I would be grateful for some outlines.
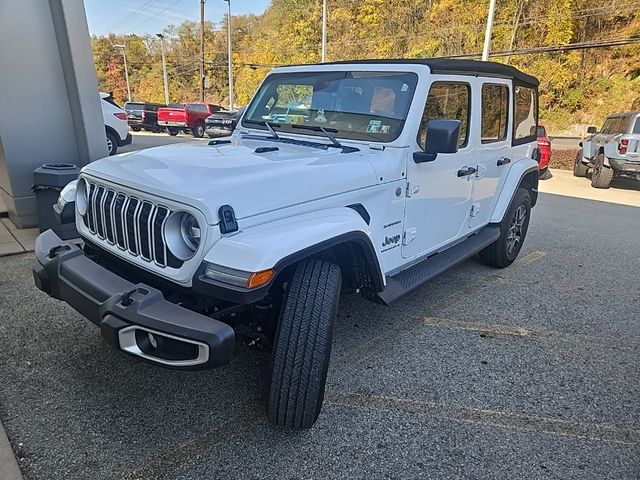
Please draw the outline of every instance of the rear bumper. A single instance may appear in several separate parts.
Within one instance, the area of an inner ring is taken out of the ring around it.
[[[166,127],[168,127],[189,128],[186,122],[182,122],[164,121],[158,120],[158,125]]]
[[[224,323],[181,307],[165,300],[161,292],[143,283],[134,284],[93,262],[78,246],[62,241],[53,231],[49,230],[37,237],[35,249],[36,260],[33,267],[34,280],[37,287],[54,298],[64,301],[100,328],[105,341],[115,348],[150,362],[177,368],[210,368],[228,364],[232,358],[235,339],[233,328]],[[152,336],[156,344],[150,342]]]
[[[118,146],[123,146],[128,145],[132,143],[132,134],[128,132],[124,140],[120,140],[118,143]]]
[[[627,160],[617,159],[610,158],[609,161],[614,170],[625,173],[640,174],[640,161],[631,161]]]

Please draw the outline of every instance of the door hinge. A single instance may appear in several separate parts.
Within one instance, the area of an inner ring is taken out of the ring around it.
[[[480,203],[473,203],[470,212],[470,216],[473,217],[477,215],[480,209]]]
[[[419,184],[407,183],[406,193],[406,197],[410,197],[413,195],[417,194],[420,190],[420,186]]]
[[[404,245],[408,245],[416,238],[417,230],[414,226],[413,228],[406,229],[403,233],[403,239],[402,244]]]

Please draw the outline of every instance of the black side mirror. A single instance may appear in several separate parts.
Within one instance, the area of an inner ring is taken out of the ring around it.
[[[592,135],[597,133],[597,128],[594,126],[589,126],[587,129],[587,134]]]
[[[415,152],[413,158],[416,163],[430,162],[435,160],[438,153],[455,153],[458,151],[461,121],[453,119],[434,119],[427,122],[426,133],[426,143],[424,152]]]

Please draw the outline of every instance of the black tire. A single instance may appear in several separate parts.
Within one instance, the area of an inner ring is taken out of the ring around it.
[[[277,425],[297,429],[308,429],[313,425],[319,416],[324,396],[326,379],[329,363],[335,320],[337,315],[341,284],[341,272],[339,266],[328,261],[317,259],[309,259],[298,264],[285,296],[275,337],[272,361],[272,372],[268,403],[268,415],[271,421]]]
[[[170,136],[175,136],[179,133],[179,129],[175,127],[168,127],[168,129],[167,130]]]
[[[524,242],[529,225],[531,209],[531,198],[528,190],[519,187],[502,221],[499,225],[501,234],[497,241],[480,251],[479,255],[482,261],[487,264],[499,268],[503,268],[511,264],[517,257]]]
[[[141,131],[141,127],[136,126],[132,126],[131,129],[135,132],[139,132]]]
[[[588,167],[582,163],[583,151],[579,150],[574,161],[573,172],[574,177],[585,177],[588,171]]]
[[[192,128],[192,133],[195,138],[202,138],[204,135],[205,129],[203,124],[201,123],[196,123],[193,129]]]
[[[597,188],[605,189],[609,188],[614,174],[612,167],[607,167],[604,163],[604,153],[600,153],[595,160],[591,179],[591,183],[592,187]]]
[[[107,131],[106,134],[108,153],[109,156],[115,155],[117,152],[117,147],[118,143],[116,135],[109,131]]]
[[[152,128],[152,132],[154,133],[158,133],[162,132],[163,129],[162,128],[157,122],[154,122]]]

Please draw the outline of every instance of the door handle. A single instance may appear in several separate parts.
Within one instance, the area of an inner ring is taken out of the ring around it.
[[[477,173],[477,168],[471,166],[463,168],[457,171],[457,176],[460,177],[472,175],[476,173]]]
[[[497,166],[502,166],[510,163],[512,159],[505,157],[500,159],[497,162]]]

